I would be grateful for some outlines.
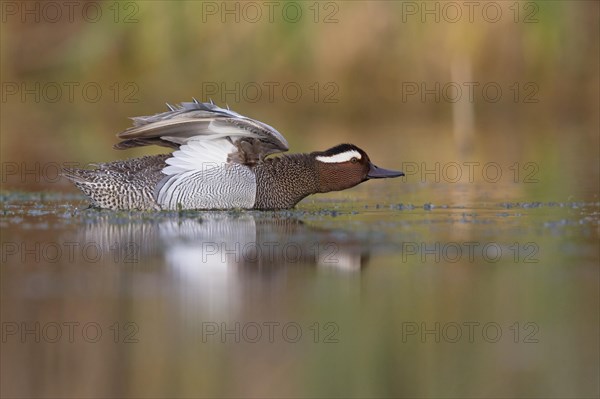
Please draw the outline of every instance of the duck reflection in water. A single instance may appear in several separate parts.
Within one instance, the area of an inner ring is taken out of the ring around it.
[[[117,272],[125,275],[120,279],[121,291],[127,293],[136,288],[166,298],[177,299],[190,324],[207,317],[222,319],[266,310],[253,309],[250,305],[261,298],[268,303],[276,303],[289,296],[288,290],[297,286],[310,287],[314,282],[314,273],[326,271],[328,275],[359,276],[360,270],[367,264],[369,252],[362,239],[348,231],[317,228],[294,218],[248,213],[209,212],[195,215],[191,218],[166,217],[161,220],[128,220],[124,223],[116,223],[113,216],[101,214],[88,224],[80,238],[101,244],[103,252],[114,248],[129,248],[128,255],[139,260],[128,267],[119,267]],[[339,283],[359,284],[359,278],[343,279]]]
[[[359,271],[369,261],[367,247],[362,245],[363,240],[347,231],[313,227],[296,218],[286,216],[247,213],[235,214],[228,212],[205,212],[189,218],[167,217],[151,220],[127,220],[123,223],[110,215],[98,214],[87,224],[83,233],[87,242],[97,242],[106,251],[116,248],[125,249],[126,257],[145,259],[162,256],[169,268],[188,275],[203,274],[215,268],[227,268],[241,272],[269,272],[292,266],[315,266],[319,268],[346,272]]]

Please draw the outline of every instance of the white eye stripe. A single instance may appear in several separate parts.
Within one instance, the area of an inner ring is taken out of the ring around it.
[[[358,151],[354,150],[350,150],[348,151],[330,156],[317,156],[315,160],[326,163],[338,163],[347,162],[354,158],[361,159],[361,155]]]

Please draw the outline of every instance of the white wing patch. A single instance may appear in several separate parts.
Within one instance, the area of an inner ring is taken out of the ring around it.
[[[338,163],[347,162],[354,158],[361,159],[361,155],[358,151],[354,150],[350,150],[345,152],[337,154],[330,156],[317,156],[315,160],[326,163]]]
[[[185,145],[180,146],[179,150],[172,153],[173,156],[165,161],[169,166],[163,168],[163,173],[167,175],[171,175],[193,170],[204,171],[217,167],[221,167],[227,163],[228,154],[238,150],[231,142],[224,138],[210,139],[200,136],[201,137],[189,139]]]
[[[168,175],[178,174],[186,171],[195,170],[200,170],[204,171],[216,167],[221,167],[228,162],[228,154],[238,152],[238,148],[234,146],[229,138],[242,137],[258,137],[258,135],[247,130],[228,123],[223,123],[219,121],[212,121],[208,126],[207,130],[200,135],[194,136],[182,140],[178,137],[164,136],[160,136],[164,140],[181,143],[179,150],[172,153],[172,157],[167,159],[166,162],[169,166],[165,167],[162,172]]]

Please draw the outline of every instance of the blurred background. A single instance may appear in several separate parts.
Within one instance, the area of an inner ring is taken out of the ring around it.
[[[545,188],[558,176],[570,185],[597,183],[599,83],[598,3],[586,1],[493,3],[431,2],[354,2],[276,3],[246,2],[148,2],[51,4],[3,2],[1,46],[2,102],[2,161],[81,162],[107,161],[152,152],[149,148],[125,152],[113,152],[114,135],[131,125],[128,117],[163,112],[165,104],[197,99],[220,104],[273,125],[288,138],[293,152],[321,150],[342,142],[352,142],[365,148],[372,158],[381,163],[502,160],[540,162]],[[19,182],[6,170],[3,183],[13,185]],[[26,178],[25,184],[38,189],[45,183]],[[52,186],[67,190],[67,182]]]
[[[598,236],[600,164],[600,2],[570,1],[462,2],[408,1],[225,2],[179,1],[72,2],[2,1],[0,5],[0,121],[2,264],[0,283],[2,325],[1,382],[3,397],[593,397],[599,396]],[[407,177],[387,182],[368,182],[351,190],[306,198],[290,213],[151,214],[81,211],[87,204],[72,185],[58,177],[58,168],[164,152],[160,147],[115,152],[116,134],[130,126],[129,117],[156,113],[192,97],[224,106],[274,126],[289,140],[291,152],[311,152],[349,141],[363,148],[377,166],[405,170]],[[298,322],[304,335],[298,343],[241,340],[202,335],[205,327]],[[268,259],[222,258],[205,261],[206,243],[233,245],[270,241],[297,245],[312,256]],[[498,342],[480,332],[469,342],[465,323],[495,323],[503,330]],[[478,242],[474,259],[463,255],[458,261],[434,248]],[[79,251],[68,257],[65,242],[101,248],[98,260]],[[78,330],[90,322],[102,327],[102,340],[92,342]],[[499,261],[491,261],[480,247],[491,242],[505,252]],[[420,330],[437,328],[450,327],[437,343],[434,334],[422,336]],[[80,323],[73,343],[68,341],[65,323]],[[63,327],[63,338],[48,341],[54,322]],[[451,340],[454,322],[464,329],[458,343]],[[335,265],[327,264],[328,248],[335,248]],[[62,248],[60,259],[43,248]],[[41,343],[35,341],[35,322],[40,324]],[[339,341],[326,344],[328,334]]]

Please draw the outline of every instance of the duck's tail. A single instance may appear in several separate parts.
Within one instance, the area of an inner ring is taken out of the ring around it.
[[[60,175],[66,178],[72,182],[77,185],[86,183],[90,180],[88,176],[92,172],[91,170],[71,168],[62,168]]]
[[[72,168],[63,168],[60,175],[69,180],[89,198],[91,202],[90,206],[94,207],[96,206],[103,207],[96,201],[100,190],[96,183],[97,177],[97,170],[80,169]]]

